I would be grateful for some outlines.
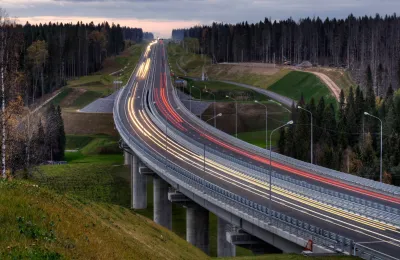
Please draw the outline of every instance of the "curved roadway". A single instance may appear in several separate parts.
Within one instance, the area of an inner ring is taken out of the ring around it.
[[[268,207],[269,188],[268,184],[250,177],[245,172],[241,172],[219,162],[206,158],[205,163],[203,155],[193,152],[182,144],[165,135],[169,131],[179,131],[188,137],[216,150],[252,164],[267,168],[270,161],[266,158],[225,142],[204,130],[183,113],[175,102],[173,96],[173,90],[164,46],[162,41],[151,46],[139,63],[138,67],[121,94],[121,104],[118,110],[124,125],[132,137],[139,140],[155,153],[162,155],[166,159],[219,186],[257,203]],[[272,208],[297,219],[339,234],[356,242],[367,243],[368,247],[397,258],[396,253],[400,252],[400,232],[399,228],[328,205],[313,200],[284,190],[272,185]],[[345,183],[293,168],[278,162],[273,162],[273,167],[275,171],[318,185],[361,198],[367,199],[400,209],[400,198],[393,197],[355,187]],[[153,102],[157,108],[159,114],[170,123],[163,129],[159,129],[146,113],[143,106],[149,106],[149,102]]]

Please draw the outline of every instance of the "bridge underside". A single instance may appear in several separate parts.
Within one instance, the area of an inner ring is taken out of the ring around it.
[[[194,193],[190,190],[183,187],[170,177],[162,174],[158,174],[150,168],[141,163],[133,151],[124,151],[125,163],[130,164],[131,169],[132,191],[132,209],[141,209],[147,207],[147,183],[146,178],[153,175],[154,195],[154,221],[159,224],[169,229],[172,229],[172,210],[171,203],[177,203],[183,206],[187,209],[186,222],[187,220],[187,228],[186,233],[187,241],[198,247],[206,253],[209,254],[209,236],[208,232],[209,224],[208,211],[218,216],[218,257],[235,256],[236,252],[235,246],[241,246],[250,249],[256,254],[284,252],[285,253],[301,253],[308,242],[303,239],[295,237],[287,232],[275,228],[273,232],[265,229],[222,208],[217,204],[212,203]],[[312,248],[314,253],[329,253],[333,252],[316,245]]]

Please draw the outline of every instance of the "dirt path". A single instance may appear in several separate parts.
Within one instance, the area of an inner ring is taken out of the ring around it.
[[[339,102],[340,96],[341,89],[337,86],[337,84],[331,80],[328,76],[320,72],[309,71],[305,71],[311,73],[315,75],[322,80],[332,93]]]

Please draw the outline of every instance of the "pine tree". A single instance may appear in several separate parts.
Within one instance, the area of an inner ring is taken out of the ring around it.
[[[344,109],[345,105],[345,98],[343,89],[342,88],[340,92],[339,105],[339,109],[342,111]]]
[[[348,142],[347,142],[350,146],[354,146],[357,142],[358,137],[355,133],[359,132],[359,129],[357,123],[357,118],[355,108],[355,103],[353,90],[351,87],[349,93],[347,100],[346,109],[346,130],[348,138]]]
[[[372,74],[370,66],[367,67],[366,76],[366,108],[367,112],[373,113],[375,110],[375,96],[373,88],[373,83]]]
[[[286,133],[285,128],[281,128],[280,131],[280,137],[278,143],[278,145],[279,153],[284,154],[285,154],[285,149],[286,137]]]
[[[300,110],[298,115],[298,119],[295,126],[295,135],[294,139],[296,142],[295,150],[296,158],[303,161],[310,161],[310,120],[307,112],[303,110]]]
[[[372,138],[370,134],[368,133],[365,138],[365,140],[362,146],[361,147],[361,155],[363,163],[362,172],[361,170],[361,175],[366,178],[373,179],[377,180],[379,177],[378,175],[379,171],[376,166],[377,166],[376,162],[377,160],[373,147],[372,142]]]
[[[316,110],[315,118],[315,122],[316,126],[321,126],[322,124],[324,111],[325,109],[325,102],[324,97],[321,97],[318,103]],[[314,142],[318,143],[320,139],[322,134],[322,130],[320,128],[316,127],[315,129]]]
[[[63,120],[60,106],[58,106],[57,109],[57,121],[56,119],[58,126],[58,143],[59,149],[58,160],[64,160],[65,149],[66,145],[66,137],[65,133]]]

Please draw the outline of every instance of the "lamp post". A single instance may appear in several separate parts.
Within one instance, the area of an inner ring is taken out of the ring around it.
[[[192,112],[192,87],[194,87],[193,85],[190,89],[189,87],[190,91],[190,112]]]
[[[208,91],[207,89],[206,92],[213,95],[214,99],[213,105],[214,115],[214,126],[216,129],[216,99],[215,94],[212,94],[214,93]]]
[[[311,119],[311,142],[310,140],[311,146],[311,164],[313,164],[313,117],[311,111],[310,111],[306,109],[301,107],[302,106],[297,106],[298,108],[307,112],[310,113]]]
[[[265,139],[266,145],[266,149],[268,149],[267,138],[268,140],[268,121],[267,123],[268,119],[268,111],[267,106],[263,104],[256,100],[255,99],[255,103],[259,104],[265,107],[266,124],[265,128],[266,130],[265,129],[266,133],[266,141]]]
[[[205,174],[205,160],[206,156],[205,152],[206,152],[205,146],[205,142],[203,142],[204,151],[203,156],[203,170]],[[222,115],[222,113],[220,113],[215,116],[205,121],[206,123],[211,120],[216,118],[217,117],[223,116]],[[205,128],[204,131],[205,133]]]
[[[269,182],[269,202],[270,220],[271,224],[272,222],[272,203],[271,205],[272,197],[272,177],[271,179],[272,171],[272,136],[273,132],[279,129],[288,125],[289,125],[293,124],[293,120],[290,120],[290,121],[283,125],[271,131],[270,138],[270,165]]]
[[[226,98],[229,98],[233,100],[234,102],[235,100],[235,106],[236,114],[235,125],[236,131],[235,136],[237,139],[237,115],[238,117],[237,108],[237,100],[227,95],[226,94]]]
[[[381,124],[380,131],[380,182],[382,182],[382,162],[383,146],[382,139],[383,131],[382,133],[383,127],[382,120],[379,118],[375,116],[368,113],[369,112],[364,112],[364,115],[366,115],[370,116],[379,120]]]

